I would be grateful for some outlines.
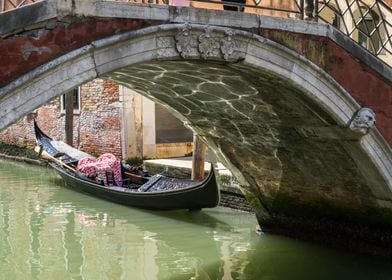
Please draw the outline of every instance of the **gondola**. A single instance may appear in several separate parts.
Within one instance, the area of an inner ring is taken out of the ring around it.
[[[63,142],[54,140],[43,132],[34,120],[34,127],[36,142],[36,151],[40,157],[48,161],[49,165],[55,169],[65,182],[65,185],[70,188],[118,203],[134,207],[155,210],[176,210],[181,209],[198,210],[204,208],[212,208],[218,206],[220,195],[212,163],[209,173],[204,180],[195,180],[172,178],[159,174],[151,176],[145,176],[131,172],[122,171],[122,183],[120,187],[115,184],[105,185],[96,178],[91,178],[77,170],[78,162],[89,155],[68,145]]]

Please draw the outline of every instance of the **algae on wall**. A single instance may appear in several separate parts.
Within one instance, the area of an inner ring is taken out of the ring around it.
[[[32,149],[18,146],[16,145],[8,144],[1,142],[0,143],[0,153],[6,155],[10,156],[23,157],[31,159],[38,160],[39,158],[38,154]]]

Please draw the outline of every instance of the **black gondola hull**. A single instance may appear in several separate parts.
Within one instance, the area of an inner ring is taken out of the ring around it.
[[[80,175],[76,170],[75,165],[80,155],[84,156],[85,153],[68,146],[68,147],[61,146],[63,151],[59,150],[54,145],[58,147],[59,143],[43,133],[34,121],[35,135],[40,157],[45,154],[49,160],[50,165],[58,172],[65,182],[68,187],[101,198],[125,205],[148,209],[163,210],[186,209],[196,209],[217,207],[219,201],[220,195],[213,166],[211,166],[209,175],[203,181],[195,181],[183,179],[178,179],[161,176],[154,176],[143,179],[145,183],[135,188],[112,186],[105,186]]]
[[[195,186],[171,191],[157,192],[137,192],[127,188],[112,186],[113,187],[103,186],[75,177],[66,170],[52,163],[53,168],[58,172],[69,188],[92,195],[107,200],[125,205],[141,208],[155,210],[195,209],[212,208],[218,205],[220,195],[216,183],[215,173],[211,165],[211,171],[205,180],[201,181],[200,184]]]

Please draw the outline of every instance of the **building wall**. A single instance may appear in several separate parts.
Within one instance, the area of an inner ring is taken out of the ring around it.
[[[80,86],[80,110],[74,114],[73,146],[93,155],[98,155],[108,152],[112,153],[118,157],[125,159],[135,157],[159,158],[184,156],[192,151],[192,132],[185,128],[182,123],[161,107],[144,97],[129,89],[124,88],[113,82],[101,79],[97,79]],[[60,96],[20,120],[6,129],[0,132],[0,141],[9,144],[33,148],[35,144],[33,128],[34,117],[43,131],[56,140],[65,141],[65,112],[61,110]],[[158,139],[156,132],[160,133]]]
[[[130,89],[120,86],[120,98],[123,102],[122,113],[122,132],[123,158],[145,157],[150,158],[159,158],[178,157],[186,155],[192,152],[192,148],[193,134],[190,130],[185,128],[182,122],[177,119],[164,108],[135,92]]]
[[[121,158],[121,146],[120,111],[121,105],[119,101],[119,87],[116,83],[100,79],[95,79],[81,87],[81,100],[82,110],[80,115],[74,122],[74,129],[76,132],[74,136],[75,146],[86,152],[95,154],[101,154],[106,152],[110,152]]]
[[[118,85],[116,83],[100,79],[96,79],[86,84],[81,86],[80,93],[81,108],[80,113],[74,115],[73,146],[81,149],[86,152],[98,155],[109,151],[119,157],[121,156],[120,125],[120,109]],[[36,118],[38,123],[42,130],[55,139],[65,141],[65,135],[64,129],[65,125],[65,115],[60,109],[60,97],[55,99],[31,113],[6,129],[0,132],[0,141],[24,147],[34,147],[35,143],[33,128],[33,119]]]

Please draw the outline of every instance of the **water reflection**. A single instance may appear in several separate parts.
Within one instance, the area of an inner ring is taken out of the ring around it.
[[[228,211],[222,208],[211,211],[191,212],[185,211],[153,212],[129,208],[86,197],[70,204],[70,199],[75,199],[75,192],[64,189],[59,189],[52,199],[52,208],[58,213],[60,208],[65,212],[71,208],[74,214],[73,223],[80,226],[66,232],[77,233],[82,235],[80,246],[85,247],[87,240],[86,236],[100,237],[99,249],[91,246],[88,250],[84,248],[84,267],[88,263],[92,263],[90,267],[97,267],[102,270],[99,275],[105,274],[110,277],[129,279],[221,279],[224,275],[222,268],[224,264],[221,255],[225,254],[227,258],[235,257],[236,251],[242,251],[249,246],[249,242],[245,240],[241,230],[233,228]],[[101,254],[105,252],[104,258],[110,255],[110,260],[93,260],[96,255]],[[255,226],[251,215],[246,215],[253,221],[247,225],[246,236],[250,233],[250,225]],[[226,252],[218,246],[221,242],[226,248]],[[94,271],[88,271],[89,276]],[[232,271],[232,267],[228,271]]]
[[[270,235],[257,235],[254,231],[256,222],[253,215],[235,212],[224,208],[207,209],[200,212],[176,211],[161,212],[157,211],[147,211],[126,207],[98,199],[66,189],[52,170],[0,160],[0,263],[1,279],[266,279],[370,279],[390,279],[392,269],[389,263],[379,260],[346,254],[300,242]]]

